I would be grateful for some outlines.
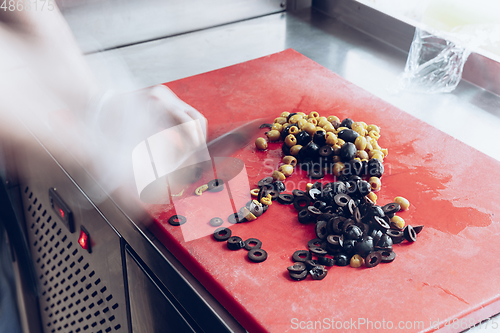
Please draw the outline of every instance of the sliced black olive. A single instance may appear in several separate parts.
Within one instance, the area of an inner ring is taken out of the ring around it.
[[[313,206],[308,206],[307,209],[309,213],[315,222],[317,219],[317,218],[323,214],[319,209]]]
[[[350,129],[353,123],[353,120],[349,118],[346,118],[341,121],[343,122],[341,122],[339,127],[346,127]]]
[[[260,129],[267,128],[271,129],[273,125],[274,124],[264,123],[259,126]]]
[[[318,258],[327,254],[327,251],[320,247],[310,247],[309,250],[312,255],[316,255]]]
[[[326,237],[328,236],[327,223],[326,221],[321,220],[317,222],[315,226],[315,232],[317,237],[322,240],[327,238]]]
[[[379,178],[383,175],[384,171],[384,167],[382,163],[379,159],[375,158],[374,158],[368,161],[368,175],[371,177],[379,177]]]
[[[170,224],[174,226],[179,226],[185,224],[187,221],[186,217],[182,216],[182,215],[177,214],[172,216],[171,216],[168,221],[169,223]]]
[[[292,260],[295,262],[304,262],[311,259],[312,257],[309,251],[305,250],[298,250],[294,252],[292,256]]]
[[[316,200],[313,205],[314,207],[318,209],[322,212],[324,212],[324,208],[327,207],[327,203],[319,200]]]
[[[371,217],[379,217],[383,218],[385,215],[382,208],[380,206],[376,205],[372,206],[368,213]]]
[[[354,219],[356,223],[361,223],[361,215],[359,207],[355,207],[353,215],[353,219]]]
[[[316,266],[311,269],[310,269],[309,273],[314,280],[321,280],[325,278],[327,274],[327,270],[324,266],[320,265],[316,265]]]
[[[419,234],[422,230],[424,226],[425,225],[419,225],[417,226],[412,226],[416,234]]]
[[[311,260],[307,260],[303,263],[306,265],[306,269],[308,269],[309,270],[318,265],[318,264],[317,260],[315,260],[309,259]]]
[[[363,180],[361,180],[357,182],[357,194],[361,197],[363,197],[367,195],[371,192],[371,186],[368,181]]]
[[[317,144],[318,146],[322,146],[325,145],[326,141],[326,132],[324,131],[316,131],[313,136],[313,142]],[[333,150],[332,151],[333,153]]]
[[[318,238],[314,238],[316,239],[313,239],[308,242],[308,246],[309,248],[314,247],[322,247],[322,240]]]
[[[355,252],[357,241],[352,239],[348,239],[350,240],[346,240],[343,242],[342,251],[348,254],[351,254]]]
[[[269,195],[271,195],[271,199],[272,201],[276,201],[278,198],[280,194],[277,190],[271,190],[266,193]]]
[[[382,218],[377,216],[374,216],[372,221],[374,221],[373,225],[374,227],[375,228],[380,230],[385,233],[390,227],[388,223]]]
[[[266,185],[270,185],[273,184],[274,180],[273,177],[266,177],[262,179],[258,182],[257,186],[262,187]]]
[[[344,225],[344,224],[347,220],[346,218],[339,216],[337,216],[332,219],[331,218],[332,224],[331,228],[334,234],[336,234],[340,235],[342,232]]]
[[[383,233],[382,231],[378,229],[374,229],[371,233],[370,235],[373,239],[373,243],[376,244],[377,244],[381,237],[382,237]]]
[[[292,192],[292,193],[294,196],[295,197],[301,197],[306,196],[306,193],[303,191],[296,189],[295,188]]]
[[[328,219],[327,222],[327,226],[328,234],[333,234],[336,232],[333,229],[333,227],[336,222],[335,217],[340,218],[338,215],[334,214],[332,214],[333,216]]]
[[[385,216],[389,218],[390,219],[395,216],[395,213],[385,213]],[[392,225],[390,222],[391,226],[392,228]],[[397,229],[399,229],[398,227]]]
[[[309,223],[309,222],[313,221],[313,217],[309,214],[309,212],[307,208],[305,208],[298,212],[298,221],[303,224]]]
[[[322,211],[324,213],[326,213],[331,214],[334,210],[333,206],[327,206],[323,208]]]
[[[274,188],[273,184],[264,184],[266,185],[262,185],[259,189],[260,190],[264,190],[265,192],[269,191],[274,190]]]
[[[396,253],[393,251],[379,251],[381,255],[381,262],[384,263],[389,263],[393,261],[394,261],[395,257],[396,257]]]
[[[231,237],[232,232],[229,228],[221,227],[217,229],[216,229],[213,234],[214,239],[215,239],[218,241],[225,241]]]
[[[319,151],[319,147],[315,142],[311,141],[305,146],[301,149],[304,149],[305,157],[308,157],[314,159],[318,157]]]
[[[348,218],[344,221],[341,231],[341,232],[343,235],[345,234],[347,229],[352,225],[354,225],[354,221],[352,219]]]
[[[349,180],[357,182],[363,179],[359,176],[357,175],[351,175],[349,178]],[[358,160],[350,160],[352,161],[348,163],[350,163],[354,161],[358,162],[362,162]]]
[[[327,212],[323,212],[323,214],[316,220],[317,222],[322,221],[328,222],[331,218],[337,216]]]
[[[244,247],[245,245],[242,239],[238,236],[231,236],[227,241],[227,245],[228,249],[233,250],[238,250]]]
[[[343,182],[337,181],[339,182],[335,182],[333,186],[334,192],[336,194],[346,194],[347,192],[347,187],[345,183]]]
[[[289,272],[289,274],[292,279],[298,281],[304,280],[307,276],[309,271],[305,270],[304,271],[298,274]]]
[[[292,204],[294,200],[294,196],[291,194],[289,194],[281,193],[278,197],[277,201],[282,204]]]
[[[365,266],[369,268],[371,268],[377,266],[381,261],[382,257],[380,252],[376,251],[375,251],[368,254],[365,259]]]
[[[231,214],[228,218],[228,222],[232,224],[241,223],[246,222],[247,221],[245,217],[241,216],[243,215],[239,213],[233,213],[235,214]]]
[[[207,190],[211,192],[218,192],[223,190],[224,188],[224,183],[222,179],[213,179],[207,183],[208,188]]]
[[[366,224],[362,222],[355,222],[355,226],[356,225],[363,231],[363,235],[368,235],[369,231],[369,225]]]
[[[310,189],[308,193],[311,199],[314,200],[318,200],[322,193],[321,189],[315,188],[314,187]]]
[[[417,235],[415,231],[411,225],[407,225],[404,229],[403,231],[404,237],[407,241],[411,242],[415,242],[417,239]]]
[[[349,264],[350,260],[350,258],[345,254],[341,253],[334,255],[335,264],[338,266],[346,266]]]
[[[306,265],[302,262],[297,262],[292,265],[288,267],[287,266],[287,270],[291,273],[299,274],[300,273],[304,272],[306,269]]]
[[[338,235],[329,235],[327,236],[327,240],[328,246],[332,249],[340,249],[342,246],[343,248],[343,237]]]
[[[266,251],[262,249],[258,248],[260,249],[251,249],[248,253],[248,257],[252,262],[256,262],[257,263],[262,262],[266,260],[268,255]]]
[[[352,143],[351,142],[347,142],[342,145],[342,146],[340,150],[339,155],[341,159],[343,162],[347,162],[355,158],[356,156],[357,150],[356,146]]]
[[[291,122],[290,121],[290,118],[298,113],[294,112],[292,113],[290,113],[287,118],[287,123]]]
[[[353,216],[354,214],[355,209],[357,208],[354,200],[352,199],[350,200],[349,201],[347,205],[350,215]]]
[[[217,227],[223,224],[223,219],[219,217],[215,217],[211,219],[209,223],[210,223],[211,226],[216,227]]]
[[[262,242],[258,239],[254,238],[250,238],[244,241],[244,247],[246,250],[257,249],[261,248],[262,244]]]
[[[284,183],[281,181],[274,181],[272,185],[273,185],[274,189],[281,193],[285,191],[286,191],[286,187]]]
[[[363,231],[357,226],[355,225],[349,225],[344,233],[344,236],[348,239],[357,240],[361,239],[363,235]]]
[[[370,236],[368,236],[357,242],[356,247],[356,253],[365,258],[368,254],[374,250],[373,238]]]
[[[346,206],[351,199],[351,198],[349,195],[345,194],[336,194],[334,198],[335,204],[337,204],[337,206],[342,207]]]
[[[304,131],[298,132],[295,136],[297,140],[297,144],[302,146],[306,146],[311,140],[311,137],[308,132]]]
[[[401,209],[400,205],[397,203],[393,202],[388,204],[387,204],[382,207],[383,212],[387,215],[389,214],[393,214],[397,212]]]
[[[325,256],[321,256],[323,257],[318,257],[317,262],[318,260],[318,264],[331,267],[335,265],[335,260],[332,258],[330,258]]]
[[[388,235],[392,238],[393,244],[397,244],[401,243],[404,239],[404,234],[402,231],[390,229],[391,230],[387,230],[387,235]]]
[[[354,181],[346,180],[345,183],[347,187],[347,194],[354,197],[357,190],[357,183]]]
[[[375,248],[378,250],[390,251],[393,247],[393,242],[392,238],[388,235],[387,234],[383,234],[378,242],[374,243],[376,244]]]
[[[333,156],[334,152],[333,148],[331,146],[327,145],[324,145],[320,147],[319,152],[319,156],[324,157],[322,158],[327,158],[327,159]]]
[[[297,211],[301,211],[303,209],[308,207],[311,203],[311,199],[307,196],[302,196],[300,197],[295,197],[293,203],[294,207]]]
[[[308,172],[308,176],[312,179],[319,179],[323,178],[325,174],[324,173],[323,169],[319,163],[314,163],[311,167]]]
[[[341,130],[338,134],[338,137],[346,142],[350,142],[354,143],[356,139],[359,135],[357,132],[351,129],[343,129],[345,130]]]

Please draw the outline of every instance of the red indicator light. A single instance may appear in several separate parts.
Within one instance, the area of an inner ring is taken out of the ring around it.
[[[59,208],[60,217],[61,216],[64,220],[65,214],[63,210]]]
[[[78,242],[82,248],[89,251],[90,253],[90,240],[88,234],[83,230],[81,230]]]

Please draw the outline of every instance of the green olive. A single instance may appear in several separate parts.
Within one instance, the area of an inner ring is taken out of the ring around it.
[[[297,144],[297,140],[295,136],[292,134],[290,134],[286,136],[285,140],[285,144],[290,147],[291,147]]]
[[[351,259],[350,262],[350,266],[354,268],[357,268],[362,266],[364,262],[364,260],[359,254],[355,254]]]
[[[256,139],[255,143],[256,147],[260,150],[266,150],[268,148],[268,144],[265,138],[260,137]]]
[[[277,130],[269,130],[271,131],[267,132],[267,135],[270,141],[278,141],[280,139],[281,135],[279,131]]]
[[[410,203],[406,198],[398,196],[399,197],[395,197],[394,202],[399,204],[401,208],[401,210],[408,210],[410,206]]]
[[[294,169],[292,165],[288,164],[284,164],[280,166],[278,170],[282,173],[287,177],[292,175]]]
[[[395,225],[398,229],[402,230],[405,226],[405,220],[402,218],[396,215],[390,219],[391,224]]]
[[[283,159],[283,163],[291,165],[291,166],[295,167],[297,163],[297,159],[293,156],[285,156]]]
[[[371,187],[371,190],[377,192],[375,191],[379,191],[381,187],[381,182],[380,178],[376,177],[372,177],[369,179],[369,183]]]
[[[282,181],[286,179],[285,175],[281,172],[277,170],[275,170],[272,175],[273,179],[276,180]]]
[[[297,156],[299,152],[302,148],[302,146],[300,145],[295,145],[290,148],[290,154],[294,156]]]

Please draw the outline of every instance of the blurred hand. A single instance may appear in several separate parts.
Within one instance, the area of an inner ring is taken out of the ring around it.
[[[170,89],[163,85],[159,85],[147,90],[147,96],[149,99],[149,106],[153,112],[158,112],[161,117],[165,117],[164,122],[165,129],[184,123],[192,124],[184,134],[184,141],[188,143],[189,146],[199,147],[204,145],[206,141],[207,127],[207,120],[201,113],[177,97]],[[198,122],[192,122],[198,120],[199,126],[195,125]]]
[[[125,67],[121,73],[109,72],[112,82],[100,82],[89,67],[60,12],[56,10],[33,13],[29,12],[0,13],[0,86],[3,96],[0,106],[0,137],[16,137],[16,144],[23,145],[33,140],[25,140],[28,131],[8,125],[10,120],[19,118],[31,128],[37,128],[38,134],[46,129],[45,137],[56,137],[86,170],[110,193],[131,176],[126,169],[131,163],[133,149],[147,139],[152,147],[152,138],[165,145],[163,157],[159,163],[165,171],[177,169],[187,157],[205,146],[207,121],[197,110],[182,101],[164,85],[127,93],[113,90],[113,83],[127,76]],[[160,152],[162,147],[159,143],[156,148]],[[67,153],[64,149],[61,154]]]

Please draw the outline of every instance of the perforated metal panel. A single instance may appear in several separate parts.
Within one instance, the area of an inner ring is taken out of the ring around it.
[[[91,254],[81,248],[77,241],[79,235],[72,234],[53,212],[49,203],[43,204],[41,197],[36,195],[29,187],[24,187],[23,198],[29,241],[37,275],[40,294],[39,303],[44,332],[65,332],[69,333],[88,332],[100,333],[109,332],[127,332],[127,326],[123,314],[125,307],[122,295],[113,294],[109,284],[103,278],[103,273],[93,266]]]

